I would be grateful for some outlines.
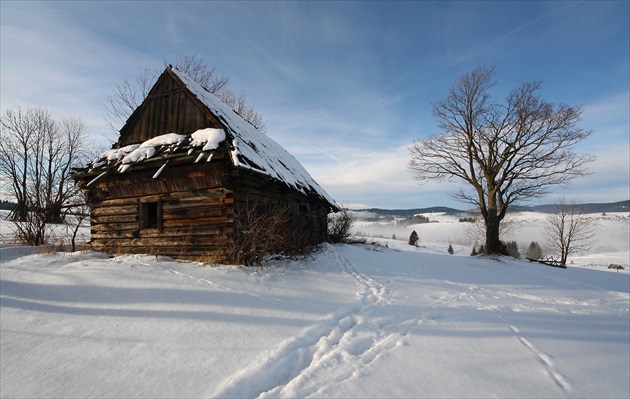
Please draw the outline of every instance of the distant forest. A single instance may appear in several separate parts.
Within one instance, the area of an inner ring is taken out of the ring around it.
[[[417,214],[438,213],[444,213],[452,215],[467,214],[475,213],[464,210],[455,209],[447,207],[431,207],[429,208],[401,209],[393,209],[391,210],[378,208],[362,209],[356,211],[361,212],[367,212],[378,215],[377,219],[383,219],[388,218],[392,219],[395,217],[410,218]],[[586,213],[624,212],[630,212],[630,200],[626,200],[612,203],[591,203],[579,204],[578,208]],[[553,213],[555,208],[555,204],[545,204],[547,205],[525,206],[520,206],[516,205],[510,206],[509,211],[516,212],[530,212]]]

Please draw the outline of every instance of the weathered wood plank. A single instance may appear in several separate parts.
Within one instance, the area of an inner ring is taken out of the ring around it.
[[[211,217],[192,219],[187,219],[165,220],[163,222],[164,228],[179,227],[198,226],[218,224],[227,224],[232,223],[231,218],[226,216],[219,217]]]
[[[107,216],[111,215],[134,214],[138,214],[138,204],[133,205],[127,205],[106,207],[106,206],[102,207],[98,207],[92,210],[92,216]]]
[[[91,224],[96,225],[100,224],[121,223],[132,223],[137,222],[137,213],[135,214],[112,215],[108,215],[94,216],[91,220]]]
[[[144,201],[157,201],[161,197],[163,201],[179,200],[190,201],[201,201],[214,198],[229,198],[234,192],[223,187],[218,188],[214,188],[191,191],[171,192],[155,195],[137,195],[121,198],[106,199],[102,201],[91,204],[93,209],[97,208],[113,206],[122,206],[136,204],[138,203],[140,199]],[[233,199],[232,201],[227,201],[224,203],[233,203]]]
[[[205,228],[174,230],[167,231],[159,233],[160,237],[175,239],[190,236],[197,237],[231,236],[234,228],[228,227],[222,227],[216,226],[216,228],[209,228],[206,225]],[[129,239],[147,236],[152,236],[149,234],[145,234],[144,231],[130,230],[123,231],[104,231],[96,232],[91,235],[91,239],[95,240],[119,238]]]
[[[539,259],[525,258],[531,262],[536,262],[541,264],[545,264],[545,265],[554,267],[567,269],[567,266],[562,264],[559,260],[554,260],[553,258],[549,259]]]
[[[190,249],[190,246],[195,246],[195,248],[200,248],[206,246],[225,246],[232,240],[228,237],[222,236],[218,236],[208,237],[200,236],[198,237],[183,237],[179,242],[175,242],[167,237],[159,238],[150,237],[142,238],[114,238],[106,240],[98,240],[106,245],[113,246],[134,247],[151,248],[156,247],[185,247]]]
[[[206,246],[191,248],[184,248],[180,246],[154,246],[150,247],[142,246],[132,246],[120,245],[117,243],[110,243],[106,244],[100,243],[92,243],[91,246],[92,250],[114,253],[148,254],[153,255],[160,255],[172,257],[189,256],[206,256],[226,253],[226,249],[224,245],[214,246]]]
[[[194,218],[215,217],[226,216],[234,212],[224,207],[215,207],[217,206],[205,208],[203,207],[185,208],[181,208],[177,210],[163,210],[163,220],[189,219]]]
[[[133,223],[119,223],[97,224],[91,224],[91,230],[96,232],[107,231],[123,231],[128,230],[132,231],[134,230],[138,230],[139,226],[138,221]]]
[[[182,202],[177,200],[168,202],[163,202],[163,212],[176,212],[180,210],[207,209],[225,209],[229,212],[233,208],[232,204],[226,204],[225,199],[210,199],[206,201],[187,202],[187,201]]]

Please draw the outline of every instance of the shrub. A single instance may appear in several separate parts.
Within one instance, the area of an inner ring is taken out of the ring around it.
[[[34,209],[34,206],[32,210],[24,212],[22,220],[16,220],[14,223],[14,234],[16,239],[21,245],[32,246],[38,246],[46,244],[48,240],[46,224],[45,213],[41,208]]]
[[[306,256],[316,248],[311,242],[310,233],[295,224],[295,216],[292,208],[288,206],[276,209],[265,204],[254,202],[238,209],[234,217],[237,236],[228,249],[228,258],[232,262],[249,266],[265,266],[270,255],[280,254],[290,257]]]
[[[474,245],[473,244],[472,250],[470,255],[473,256],[479,255],[478,254]]]
[[[451,244],[450,243],[447,251],[449,254],[453,254],[454,252],[453,248]]]
[[[354,217],[350,213],[348,209],[344,207],[342,207],[339,212],[333,215],[329,218],[328,229],[328,241],[331,243],[338,243],[347,242],[351,234],[350,233],[351,228],[354,221]]]
[[[419,240],[419,237],[416,231],[414,230],[413,230],[409,238],[409,245],[416,246]]]
[[[482,244],[480,244],[478,251],[479,254],[484,254],[486,253],[485,246]]]

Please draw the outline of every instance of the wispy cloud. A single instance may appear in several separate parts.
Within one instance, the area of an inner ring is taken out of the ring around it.
[[[611,140],[625,140],[625,144],[630,144],[630,91],[619,93],[615,93],[609,96],[597,99],[583,106],[584,111],[582,116],[585,127],[594,130],[594,136],[592,142],[588,145],[599,147],[609,145]],[[607,137],[607,140],[601,140],[602,137]]]
[[[371,206],[404,207],[455,204],[445,194],[458,186],[434,183],[419,187],[406,170],[408,156],[404,146],[435,131],[435,122],[431,117],[431,103],[445,96],[456,75],[480,63],[495,64],[507,91],[517,82],[539,78],[553,101],[584,105],[583,126],[597,132],[584,148],[600,155],[594,168],[601,177],[571,186],[587,195],[587,185],[602,183],[600,192],[624,192],[629,184],[608,175],[627,176],[628,160],[619,149],[627,150],[628,140],[628,4],[623,2],[490,2],[1,2],[1,100],[3,109],[19,104],[43,105],[59,116],[78,115],[86,120],[96,135],[106,129],[102,116],[106,97],[112,93],[115,84],[134,77],[141,67],[161,68],[163,61],[196,53],[219,72],[231,76],[233,88],[244,91],[250,103],[266,117],[268,134],[298,158],[318,181],[338,199]],[[615,159],[621,173],[613,173]]]

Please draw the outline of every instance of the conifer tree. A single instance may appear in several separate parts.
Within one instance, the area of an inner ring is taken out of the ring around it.
[[[529,246],[527,252],[527,258],[536,260],[541,258],[542,256],[542,250],[540,246],[536,241],[532,241]]]
[[[518,249],[518,246],[516,241],[506,242],[506,247],[508,255],[518,259],[519,257],[520,259],[520,253]]]
[[[418,240],[419,242],[419,237],[416,231],[415,230],[410,234],[409,241],[409,245],[417,246]]]

